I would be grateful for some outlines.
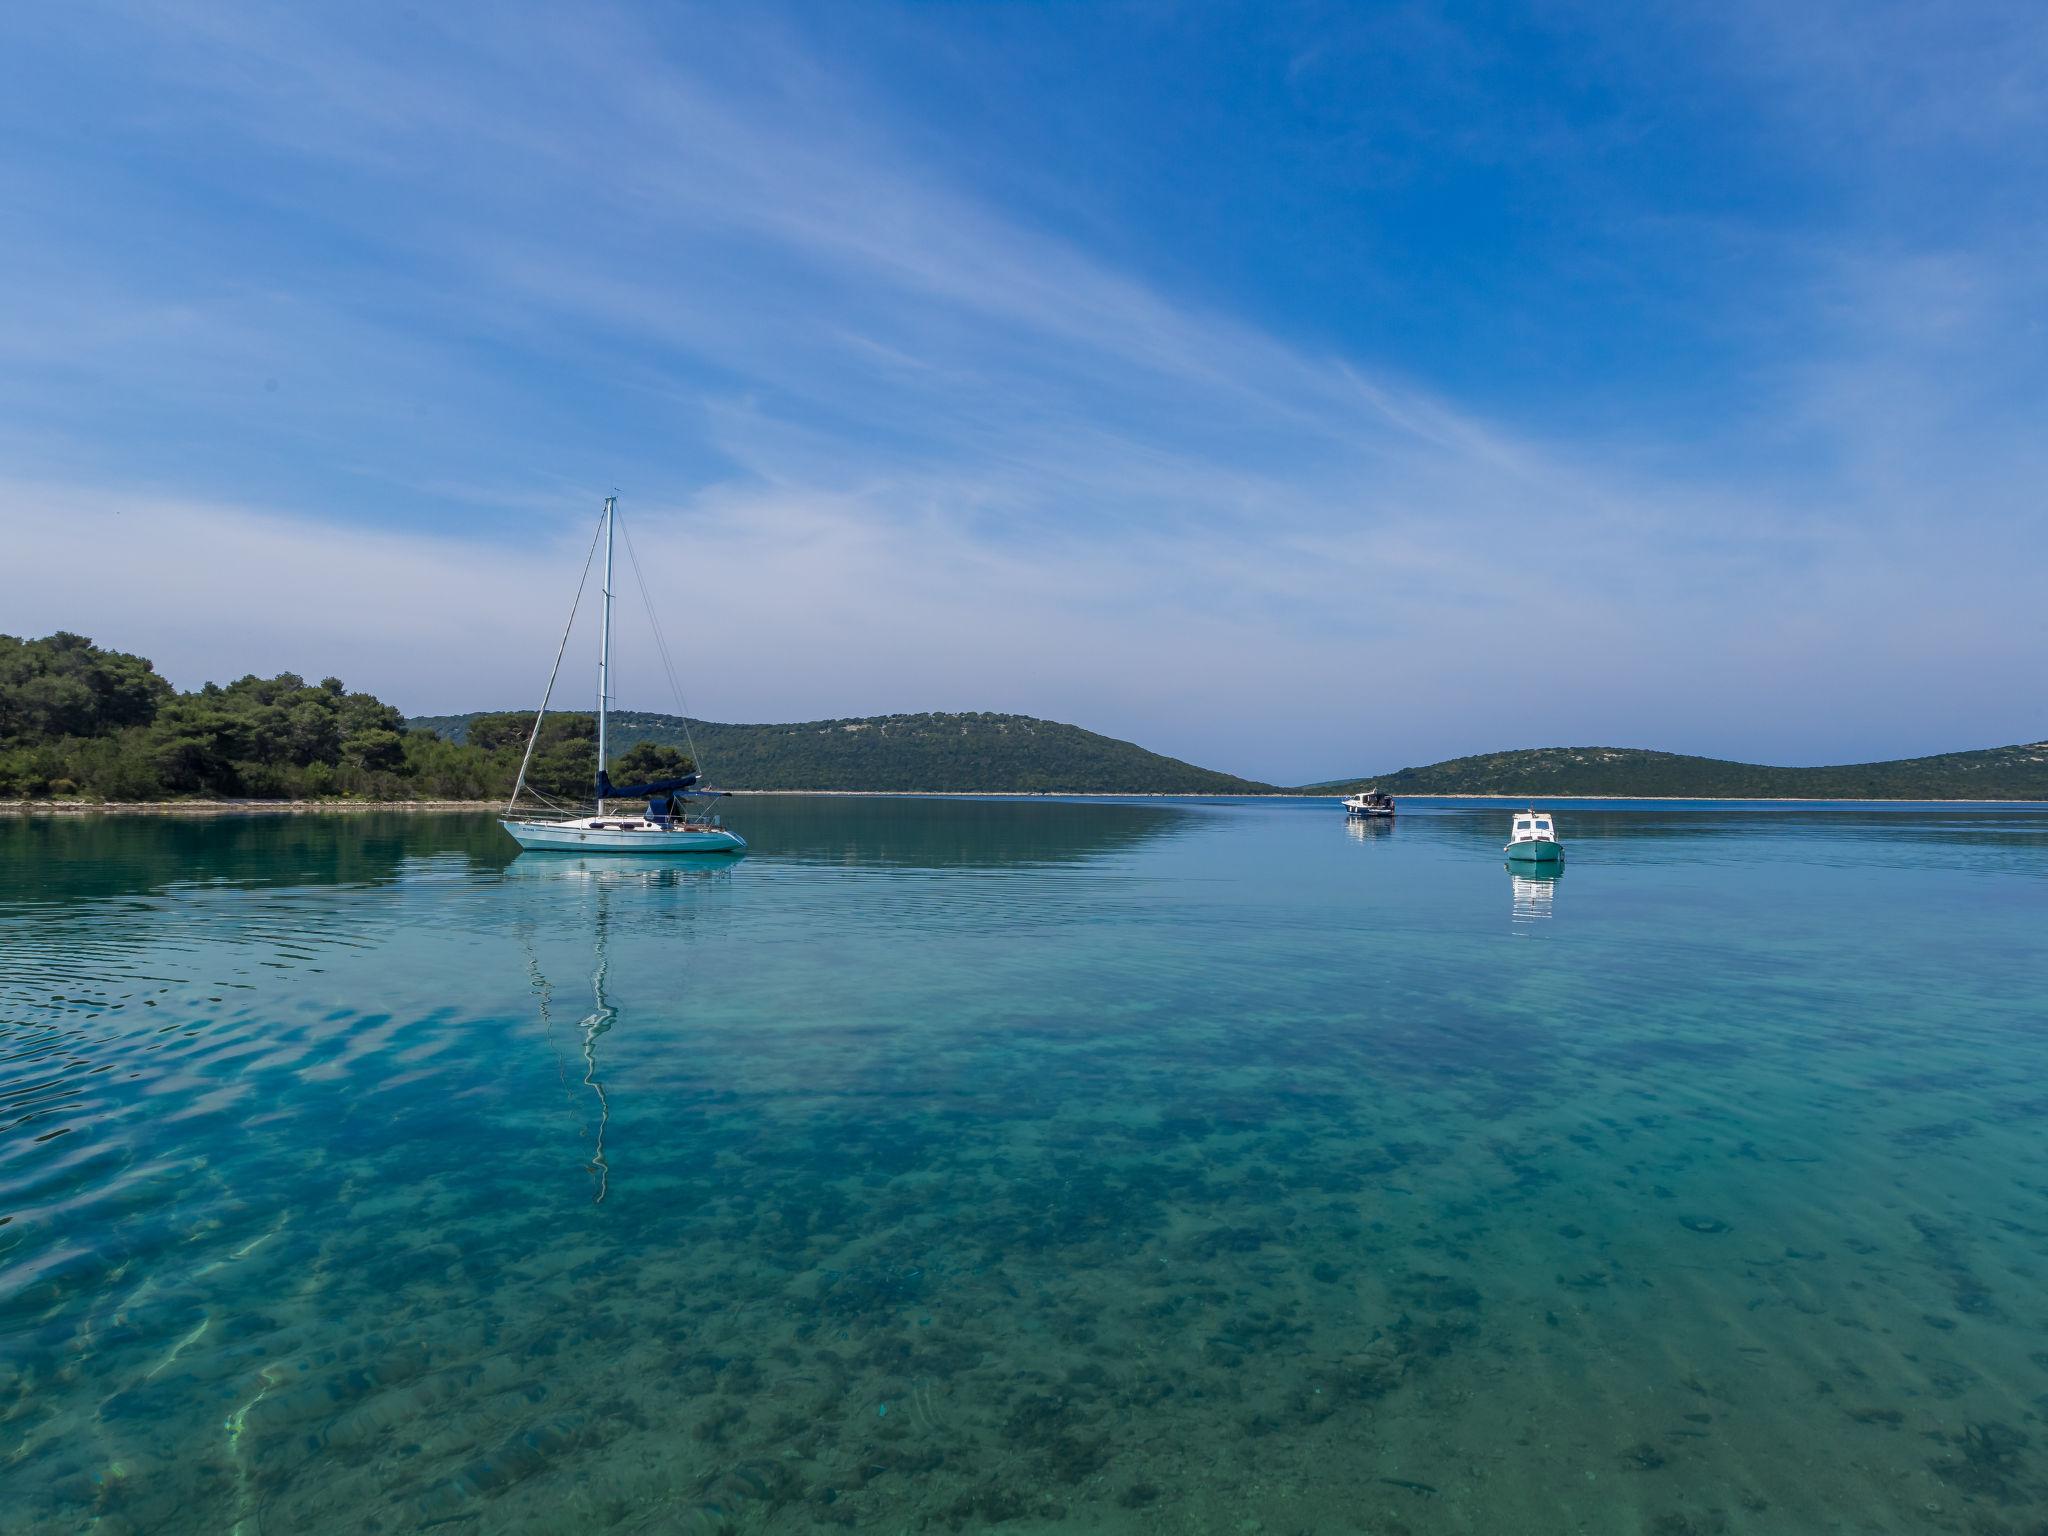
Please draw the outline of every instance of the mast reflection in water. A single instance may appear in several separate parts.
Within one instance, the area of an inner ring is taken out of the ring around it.
[[[585,1165],[594,1180],[593,1203],[602,1203],[608,1193],[610,1172],[605,1144],[611,1117],[609,1098],[599,1067],[598,1043],[617,1023],[620,1010],[608,998],[610,910],[614,887],[624,884],[641,889],[678,884],[684,880],[729,871],[734,863],[731,857],[679,856],[620,856],[518,858],[507,870],[508,876],[564,879],[585,882],[594,893],[590,969],[591,1010],[578,1021],[576,1047],[583,1066],[578,1086],[589,1088],[597,1110],[590,1157]],[[544,1034],[554,1042],[554,987],[540,966],[531,931],[522,928],[521,940]],[[558,1067],[565,1091],[568,1087],[568,1064],[557,1052]]]

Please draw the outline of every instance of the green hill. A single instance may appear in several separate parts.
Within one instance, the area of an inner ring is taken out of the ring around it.
[[[466,799],[499,794],[516,770],[518,760],[406,731],[399,710],[330,676],[315,684],[292,672],[176,691],[143,656],[101,648],[82,635],[60,632],[32,640],[0,634],[0,800],[144,801],[169,798],[314,799]]]
[[[928,713],[776,724],[729,724],[689,719],[672,715],[621,711],[610,716],[611,751],[616,754],[643,740],[686,748],[692,739],[709,781],[725,788],[953,792],[1236,794],[1276,793],[1271,786],[1203,769],[1079,727],[1020,715],[989,713]],[[474,715],[411,718],[409,726],[461,742]]]
[[[1788,769],[1619,747],[1542,748],[1465,757],[1365,779],[1326,782],[1292,791],[1204,769],[1079,727],[1015,714],[928,713],[776,724],[728,724],[620,711],[612,716],[612,772],[659,773],[660,753],[639,764],[621,760],[642,744],[681,748],[701,759],[710,782],[728,788],[891,792],[1331,795],[1372,784],[1395,795],[1611,796],[1618,797],[2048,801],[2048,742],[1857,765]],[[510,790],[527,739],[525,717],[466,715],[413,718],[331,676],[315,684],[292,672],[177,691],[141,656],[106,649],[62,631],[36,640],[0,635],[0,800],[144,801],[164,798],[448,800],[496,799]],[[571,801],[588,790],[595,765],[594,721],[572,711],[555,713],[528,770],[528,786]]]
[[[1773,767],[1637,749],[1593,747],[1527,749],[1463,757],[1368,778],[1309,787],[1336,794],[1372,785],[1394,795],[1458,795],[1919,800],[2048,800],[2048,742],[1885,762],[1821,767]]]

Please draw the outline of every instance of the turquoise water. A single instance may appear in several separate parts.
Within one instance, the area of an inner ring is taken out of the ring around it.
[[[2048,1511],[2048,819],[2041,811],[1559,807],[1569,861],[1555,882],[1510,876],[1499,809],[1409,806],[1393,826],[1347,826],[1330,804],[765,799],[731,802],[753,854],[721,864],[518,856],[487,816],[0,820],[0,1530],[30,1532],[1109,1530],[1192,1532],[2039,1532]]]

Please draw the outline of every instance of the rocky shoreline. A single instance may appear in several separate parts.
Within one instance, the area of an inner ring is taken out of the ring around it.
[[[432,800],[368,801],[334,799],[330,800],[200,800],[133,802],[91,802],[62,800],[0,801],[0,814],[61,816],[104,814],[205,815],[405,811],[428,812],[487,811],[501,808],[501,802]]]
[[[123,815],[217,816],[247,814],[311,814],[373,812],[466,813],[502,811],[502,802],[494,800],[194,800],[126,802],[94,802],[70,800],[0,800],[0,815],[32,816]],[[1543,794],[1532,796],[1504,792],[1414,795],[1400,798],[1421,801],[1505,802],[1510,800],[1564,804],[1597,804],[1615,801],[1741,805],[1801,804],[2002,806],[2035,810],[2048,802],[1997,798],[1961,798],[1844,800],[1803,797],[1758,797]],[[816,790],[727,790],[735,798],[790,796],[858,798],[1004,799],[1071,799],[1337,800],[1333,791],[1276,792],[1261,794],[1190,794],[1179,792]]]
[[[127,802],[94,802],[70,800],[0,801],[0,815],[59,816],[103,814],[201,816],[247,814],[316,814],[334,812],[409,812],[438,813],[503,811],[501,800],[300,800],[195,800]],[[786,796],[824,796],[882,798],[1140,799],[1151,798],[1249,799],[1333,799],[1324,795],[1189,795],[1173,792],[905,791],[794,790],[735,790],[725,792],[736,798]]]

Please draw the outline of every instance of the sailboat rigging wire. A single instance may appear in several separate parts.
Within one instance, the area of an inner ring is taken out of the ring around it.
[[[512,795],[507,804],[507,815],[512,813],[524,788],[525,776],[538,740],[538,735],[567,645],[597,545],[598,534],[604,525],[601,517],[583,568],[567,625],[539,708],[523,755]]]
[[[629,558],[657,646],[657,650],[668,678],[695,771],[702,773],[704,765],[696,747],[690,729],[687,709],[672,660],[634,548],[629,527],[623,527]]]

